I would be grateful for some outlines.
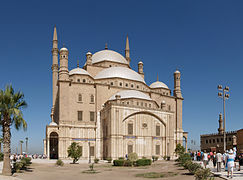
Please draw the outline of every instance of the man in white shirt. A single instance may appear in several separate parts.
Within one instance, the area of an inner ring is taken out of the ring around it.
[[[220,154],[220,149],[216,155],[217,168],[217,172],[221,172],[221,166],[222,160],[223,158],[221,152]]]

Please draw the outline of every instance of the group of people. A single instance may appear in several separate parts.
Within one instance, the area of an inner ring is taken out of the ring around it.
[[[232,179],[233,177],[233,169],[236,168],[236,161],[240,162],[239,163],[239,166],[238,171],[240,171],[240,166],[243,166],[243,151],[241,151],[237,157],[236,149],[230,149],[230,150],[225,152],[222,155],[220,151],[216,152],[218,153],[214,152],[199,151],[192,153],[191,152],[191,157],[196,161],[202,161],[205,168],[206,168],[210,160],[211,162],[212,160],[214,168],[218,167],[217,168],[217,172],[220,172],[221,170],[222,163],[223,163],[225,171],[228,171],[228,173],[227,177],[229,177],[229,172],[231,176]]]

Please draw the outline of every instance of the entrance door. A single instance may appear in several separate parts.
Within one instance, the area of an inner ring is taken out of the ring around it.
[[[58,134],[56,132],[52,132],[50,135],[50,159],[58,159]]]

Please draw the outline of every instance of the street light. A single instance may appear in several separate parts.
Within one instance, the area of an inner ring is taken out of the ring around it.
[[[218,89],[219,91],[223,91],[223,94],[222,92],[218,92],[218,96],[223,99],[223,113],[224,129],[224,152],[226,152],[226,130],[225,125],[226,127],[225,123],[226,125],[225,120],[225,100],[228,99],[229,99],[229,94],[226,93],[229,92],[229,88],[230,87],[226,86],[225,87],[223,90],[222,85],[218,85]]]
[[[28,157],[28,137],[25,138],[26,142],[26,153]]]

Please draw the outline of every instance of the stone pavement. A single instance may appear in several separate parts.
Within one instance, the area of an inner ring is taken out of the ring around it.
[[[229,179],[231,178],[227,178],[227,171],[224,170],[224,167],[222,162],[221,172],[217,172],[217,168],[216,170],[213,166],[213,162],[211,160],[207,166],[207,168],[210,168],[213,174],[214,174],[224,179]],[[238,171],[238,163],[236,163],[236,168],[237,166],[236,170],[234,167],[233,179],[236,180],[243,180],[243,167],[241,167],[241,171]],[[203,163],[201,162],[196,161],[196,162],[201,164],[203,167]]]

